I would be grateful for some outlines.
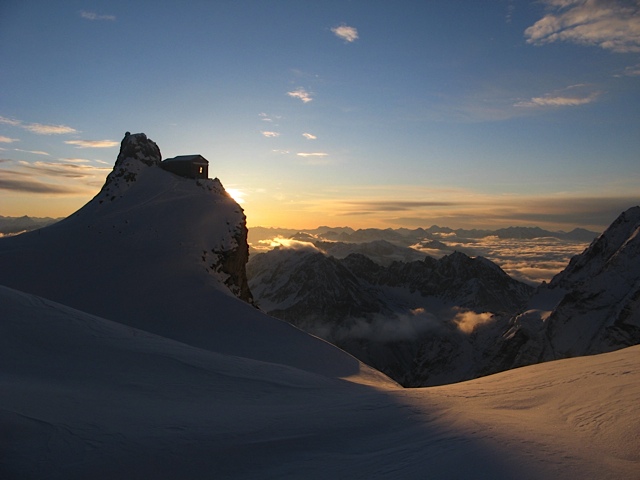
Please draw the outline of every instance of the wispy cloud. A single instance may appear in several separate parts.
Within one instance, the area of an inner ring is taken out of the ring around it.
[[[49,135],[68,134],[77,133],[77,130],[71,127],[64,125],[50,125],[35,123],[21,125],[21,127],[33,133],[44,135]]]
[[[281,119],[283,117],[276,115],[271,115],[264,112],[261,112],[258,116],[260,117],[262,121],[269,122],[273,122]]]
[[[514,107],[570,107],[584,105],[594,102],[600,96],[600,92],[591,92],[585,93],[584,91],[587,86],[583,85],[575,85],[558,92],[551,93],[538,97],[534,97],[529,100],[515,103]],[[575,91],[579,92],[576,95]]]
[[[10,143],[17,142],[20,140],[18,139],[12,138],[4,136],[0,136],[0,143]]]
[[[77,178],[84,178],[96,175],[104,175],[112,169],[105,167],[98,167],[87,165],[83,165],[75,163],[45,162],[38,161],[31,163],[22,161],[18,164],[24,169],[30,171],[34,171],[40,174],[54,177]]]
[[[34,154],[38,155],[49,156],[50,154],[46,152],[37,150],[29,150],[17,149],[16,147],[15,151],[21,152]]]
[[[305,158],[308,165],[326,165],[330,163],[329,154],[324,152],[299,152],[295,155]]]
[[[543,0],[550,12],[534,24],[526,29],[524,33],[528,43],[536,45],[541,45],[560,41],[564,41],[584,45],[596,46],[619,53],[640,52],[640,3],[636,0]]]
[[[116,141],[110,140],[70,140],[65,142],[66,144],[73,145],[79,148],[109,148],[117,146],[121,143]]]
[[[565,193],[551,194],[544,198],[532,196],[482,194],[467,189],[438,189],[407,185],[368,186],[347,185],[334,187],[331,192],[327,192],[323,200],[315,200],[314,213],[332,212],[332,216],[338,218],[354,227],[362,227],[364,215],[369,219],[366,226],[380,226],[427,227],[431,225],[439,225],[454,228],[498,228],[510,226],[538,226],[551,230],[568,230],[578,227],[599,231],[610,224],[619,213],[640,202],[640,196],[635,188],[639,175],[630,175],[625,183],[616,183],[617,197]],[[352,219],[345,221],[344,216]],[[606,184],[603,178],[602,187]]]
[[[65,186],[42,183],[35,180],[19,180],[6,178],[1,172],[0,175],[0,190],[6,190],[38,194],[71,194],[76,193],[75,189]]]
[[[310,133],[306,133],[306,132],[302,134],[302,136],[309,140],[314,140],[318,137]]]
[[[57,125],[34,123],[25,123],[20,120],[7,118],[0,116],[0,123],[22,128],[33,133],[44,135],[50,135],[67,134],[78,133],[77,129],[64,125]]]
[[[460,204],[456,202],[434,201],[408,201],[386,200],[379,200],[365,201],[346,201],[342,203],[350,209],[354,209],[359,212],[396,212],[411,211],[417,209],[435,207],[448,207],[458,205]]]
[[[94,21],[116,21],[116,15],[104,14],[97,14],[96,12],[86,11],[81,11],[80,14],[81,17],[87,20]]]
[[[13,126],[21,126],[22,124],[21,120],[7,118],[7,117],[0,116],[0,122],[1,124],[5,124]]]
[[[90,161],[91,160],[80,158],[63,158],[62,160],[66,161],[64,162],[79,163],[89,163]],[[107,163],[105,162],[97,161],[100,163]]]
[[[270,138],[274,138],[280,136],[280,134],[279,132],[271,131],[261,131],[261,134],[265,137]]]
[[[77,188],[70,186],[45,183],[38,180],[27,174],[4,169],[0,171],[0,190],[5,190],[9,191],[36,194],[58,195],[62,194],[65,195],[77,193]]]
[[[333,28],[330,30],[339,38],[343,40],[348,43],[353,42],[359,38],[357,28],[343,24]]]
[[[622,73],[622,74],[613,75],[616,77],[629,76],[627,77],[640,76],[640,64],[630,66],[626,67]]]
[[[287,93],[290,97],[300,99],[303,103],[307,103],[312,101],[313,100],[311,94],[312,93],[307,92],[304,88],[300,87],[295,90],[288,92]]]

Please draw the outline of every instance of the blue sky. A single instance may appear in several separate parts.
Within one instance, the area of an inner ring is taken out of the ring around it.
[[[425,227],[436,224],[458,227],[538,225],[553,229],[604,228],[621,211],[640,202],[640,2],[636,0],[452,1],[196,1],[174,2],[132,1],[3,1],[0,10],[0,215],[66,216],[80,207],[96,194],[114,163],[124,131],[143,132],[159,144],[164,157],[199,152],[211,161],[210,170],[242,204],[250,226],[312,227],[322,225],[365,227]]]

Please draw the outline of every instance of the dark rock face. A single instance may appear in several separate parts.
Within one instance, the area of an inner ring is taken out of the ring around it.
[[[161,152],[157,144],[150,139],[143,133],[131,134],[127,132],[121,143],[120,151],[115,163],[116,168],[126,159],[131,158],[137,159],[148,165],[159,165],[162,160]]]
[[[253,283],[259,291],[262,303],[272,305],[266,312],[301,327],[311,327],[314,322],[320,325],[330,323],[336,326],[353,316],[366,316],[373,313],[390,312],[382,300],[338,260],[320,253],[285,250],[275,250],[263,256],[258,256],[249,264],[247,269],[250,277],[261,277],[262,281]],[[273,257],[279,257],[275,262],[280,264],[273,270]]]
[[[246,223],[244,222],[234,231],[234,238],[238,246],[231,250],[215,252],[218,256],[218,264],[215,269],[228,275],[225,283],[230,290],[239,298],[253,305],[253,297],[248,282],[246,271],[246,267],[249,257],[249,249],[247,241],[247,232]]]
[[[479,353],[485,344],[497,339],[510,316],[518,312],[527,301],[534,289],[511,278],[492,262],[482,258],[473,259],[457,252],[437,260],[427,256],[424,261],[394,262],[387,266],[376,263],[363,254],[351,254],[343,259],[337,259],[311,249],[301,250],[281,249],[253,257],[247,267],[251,287],[257,302],[266,312],[332,342],[405,386],[433,385],[473,378],[484,363]],[[466,329],[459,325],[466,320],[474,324]]]
[[[455,303],[457,306],[482,311],[490,311],[496,313],[514,313],[521,309],[534,291],[532,287],[512,279],[496,265],[483,257],[471,258],[461,252],[455,252],[438,260],[428,257],[423,262],[394,262],[387,268],[381,267],[362,255],[351,255],[344,260],[345,265],[356,274],[372,284],[403,288],[412,293],[416,292],[425,297],[437,297]]]

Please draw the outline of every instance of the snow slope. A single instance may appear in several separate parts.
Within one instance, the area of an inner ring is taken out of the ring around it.
[[[244,214],[218,181],[180,178],[159,168],[160,150],[139,135],[127,136],[115,167],[100,193],[76,214],[54,225],[15,237],[0,239],[0,295],[0,479],[225,478],[569,478],[635,478],[640,467],[638,450],[640,374],[638,346],[606,355],[528,367],[468,383],[430,389],[405,390],[341,350],[265,314],[241,299]]]
[[[34,296],[1,287],[0,300],[0,479],[222,478],[458,478],[525,479],[566,478],[633,479],[640,470],[640,347],[632,347],[608,354],[559,361],[523,368],[455,385],[404,390],[380,377],[362,385],[281,365],[200,349],[87,314]],[[279,332],[274,330],[265,341],[282,345]],[[309,344],[302,336],[296,342]]]
[[[221,265],[240,261],[247,246],[242,234],[245,218],[241,208],[225,191],[218,179],[197,180],[179,177],[160,168],[158,147],[142,134],[126,136],[115,167],[100,193],[80,210],[59,223],[15,237],[0,238],[0,285],[37,295],[92,314],[201,348],[258,360],[283,364],[334,377],[348,377],[363,372],[369,376],[372,370],[332,345],[302,332],[286,323],[267,316],[235,296],[241,293],[241,285],[229,281],[229,275],[220,269]],[[237,278],[245,274],[243,264],[234,266]]]

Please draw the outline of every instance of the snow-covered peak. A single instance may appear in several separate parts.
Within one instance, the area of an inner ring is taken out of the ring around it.
[[[160,165],[162,159],[160,150],[157,144],[149,138],[143,133],[131,134],[127,131],[121,143],[121,147],[112,172],[108,175],[104,185],[98,195],[97,201],[103,200],[108,200],[112,201],[122,196],[137,179],[141,172],[147,168]]]
[[[618,270],[624,277],[628,274],[637,275],[640,269],[631,267],[636,264],[640,268],[640,206],[635,206],[625,211],[598,237],[592,243],[582,254],[574,257],[566,269],[551,280],[551,286],[559,286],[565,288],[575,286],[586,281],[593,282],[593,277],[611,269]]]
[[[246,220],[243,210],[226,192],[219,179],[199,179],[180,177],[157,166],[160,156],[158,146],[143,134],[126,135],[118,160],[101,191],[80,210],[55,225],[0,242],[0,284],[45,297],[79,309],[184,341],[210,345],[211,335],[200,332],[202,325],[186,327],[188,323],[205,323],[222,304],[219,295],[251,301],[251,294],[247,284],[245,266],[248,256]]]
[[[640,206],[635,206],[624,212],[581,254],[574,257],[564,271],[560,273],[547,285],[542,285],[531,301],[529,308],[540,311],[538,328],[525,328],[518,318],[514,319],[513,326],[504,336],[512,341],[503,349],[510,352],[507,368],[554,359],[606,352],[640,343]]]

